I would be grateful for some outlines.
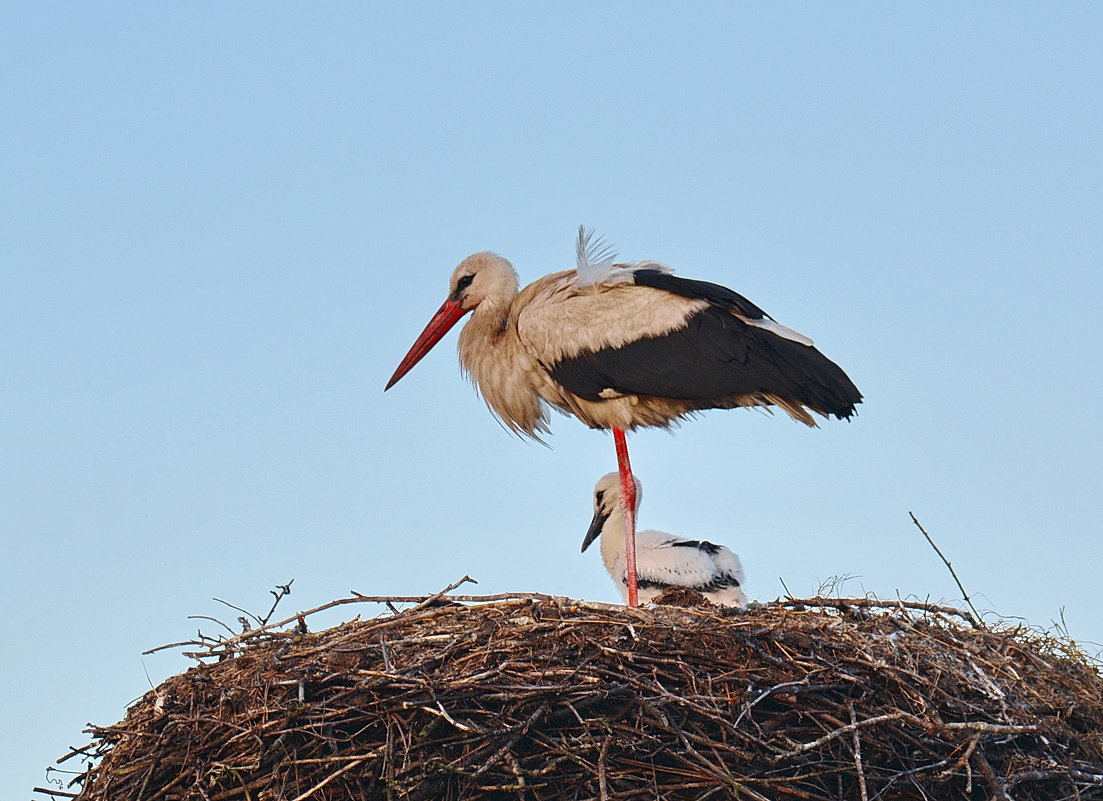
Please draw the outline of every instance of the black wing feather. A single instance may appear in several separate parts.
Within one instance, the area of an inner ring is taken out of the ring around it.
[[[638,578],[637,583],[638,589],[647,590],[666,590],[674,587],[678,587],[702,593],[742,586],[736,577],[729,574],[722,574],[706,583],[692,585],[675,583],[643,578]],[[622,576],[622,583],[627,584],[627,578]]]
[[[670,543],[670,547],[680,547],[695,548],[711,555],[715,555],[721,551],[723,546],[718,545],[707,541],[689,540],[681,540]]]
[[[762,309],[745,297],[724,286],[704,281],[683,278],[655,269],[641,268],[634,271],[635,284],[643,286],[647,286],[669,292],[687,298],[704,300],[713,305],[736,311],[751,319],[760,319],[770,317]]]
[[[620,347],[584,352],[548,367],[553,378],[571,392],[587,400],[602,401],[602,391],[611,390],[619,394],[650,396],[685,401],[695,409],[714,408],[723,400],[739,396],[775,395],[804,405],[823,414],[848,419],[862,396],[843,370],[816,349],[739,320],[732,311],[752,320],[768,316],[758,306],[728,288],[702,281],[679,278],[659,270],[644,268],[634,271],[636,284],[707,302],[709,306],[688,319],[685,325],[671,332],[630,342]]]
[[[550,367],[551,376],[573,393],[588,400],[601,401],[603,390],[689,401],[697,408],[713,408],[710,402],[743,395],[773,394],[840,418],[850,417],[861,394],[842,370],[813,347],[794,342],[760,328],[749,326],[722,308],[709,307],[690,318],[684,327],[663,335],[636,340],[620,347],[582,353]]]

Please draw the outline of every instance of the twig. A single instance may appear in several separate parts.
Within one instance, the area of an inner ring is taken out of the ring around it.
[[[876,716],[842,726],[811,742],[805,743],[789,751],[778,755],[778,759],[794,756],[816,748],[840,736],[865,726],[897,720],[903,720],[928,730],[968,731],[1004,735],[1027,734],[1039,731],[1039,725],[1008,725],[983,722],[952,722],[946,723],[927,721],[908,712],[898,711]]]
[[[751,711],[751,709],[762,701],[768,696],[778,691],[795,687],[805,687],[809,686],[809,678],[806,676],[799,680],[785,682],[775,685],[760,692],[758,696],[752,701],[744,703],[741,710],[733,723],[733,727],[738,727],[743,718]]]
[[[933,539],[920,523],[914,513],[909,511],[911,519],[946,566],[962,594],[963,598],[972,612],[974,617],[973,624],[980,628],[984,628],[984,626],[979,613],[974,606],[968,594],[950,562],[936,544]]]
[[[274,602],[268,613],[262,618],[259,621],[261,625],[267,624],[271,618],[283,597],[291,594],[291,589],[294,579],[291,579],[286,585],[276,585],[278,593],[274,590],[269,591],[274,597]]]
[[[778,759],[797,755],[816,748],[842,735],[858,729],[858,728],[884,722],[903,719],[912,717],[907,713],[901,711],[876,716],[842,726],[815,740],[801,745],[776,757]]]
[[[80,748],[69,746],[69,753],[56,760],[57,764],[61,764],[74,756],[89,756],[88,751],[92,748],[94,744],[89,744]]]
[[[414,606],[410,611],[414,612],[429,606],[435,602],[442,599],[447,593],[465,583],[479,583],[474,579],[466,575],[465,576]]]
[[[1038,731],[1039,727],[1033,724],[1025,725],[995,724],[984,722],[967,722],[953,722],[939,724],[935,727],[949,730],[959,730],[972,731],[990,734],[1007,735],[1033,733]]]
[[[849,709],[851,724],[853,727],[852,731],[854,762],[858,777],[860,793],[862,801],[868,801],[868,797],[866,781],[861,755],[861,747],[860,738],[857,727],[857,722],[853,703],[849,705]]]
[[[213,600],[235,610],[240,612],[244,615],[262,625],[259,617],[252,613],[244,609],[219,598],[213,596],[212,600]],[[191,617],[203,617],[201,616],[188,616]],[[206,618],[210,620],[214,618]],[[227,625],[226,629],[230,629]]]
[[[608,801],[609,797],[608,788],[608,783],[606,773],[606,761],[609,745],[611,740],[611,736],[606,736],[602,743],[599,753],[597,764],[599,791],[599,797],[600,801]]]
[[[938,774],[938,778],[943,778],[951,774],[960,767],[965,766],[968,775],[967,784],[967,788],[971,789],[971,770],[970,759],[981,738],[980,733],[969,739],[967,747],[960,757],[951,765]]]
[[[426,706],[419,707],[424,711],[443,718],[456,728],[464,732],[478,731],[481,732],[481,728],[474,725],[463,724],[455,720],[444,708],[438,700],[436,709]]]
[[[359,597],[354,597],[335,600],[298,614],[284,620],[262,626],[247,632],[237,634],[218,644],[224,647],[231,647],[243,641],[251,639],[261,634],[271,632],[292,623],[297,623],[300,617],[308,616],[340,606],[352,603],[362,603],[371,599]],[[149,654],[166,648],[177,647],[183,645],[198,645],[203,644],[194,641],[178,643],[174,645],[160,646],[142,653]]]
[[[267,624],[282,598],[291,593],[291,587],[295,579],[291,579],[286,585],[276,585],[277,590],[268,590],[274,597],[273,605],[265,616],[261,617],[243,608],[216,597],[212,599],[242,613],[258,625],[263,626]],[[190,616],[188,617],[207,619],[219,623],[229,630],[231,634],[235,634],[230,627],[214,618],[203,616]],[[243,625],[244,631],[247,632],[250,628],[248,620],[239,618]]]
[[[480,776],[492,767],[501,758],[507,755],[508,751],[523,737],[528,734],[529,730],[548,712],[549,708],[547,704],[543,704],[535,710],[519,729],[511,735],[484,764],[475,771],[474,776]]]
[[[230,633],[231,637],[237,633],[229,626],[222,621],[211,616],[203,615],[190,615],[186,618],[190,620],[197,619],[207,620],[216,623],[226,629]],[[217,601],[219,599],[212,599]]]
[[[1034,770],[1030,771],[1020,771],[1007,777],[1008,783],[1013,785],[1025,781],[1048,781],[1056,779],[1074,780],[1089,785],[1103,786],[1103,775],[1087,773],[1075,770]]]
[[[845,609],[850,607],[863,608],[908,609],[955,616],[963,619],[975,626],[979,625],[973,616],[963,610],[948,606],[915,601],[907,601],[900,599],[890,601],[867,598],[833,598],[815,597],[806,599],[777,600],[764,605],[768,607],[791,607],[812,606]]]
[[[331,774],[326,778],[305,792],[296,797],[293,801],[304,801],[318,791],[335,779],[366,761],[365,757],[352,762]]]
[[[368,759],[378,758],[384,755],[383,749],[378,749],[366,754],[362,753],[345,756],[340,756],[336,755],[317,758],[290,759],[282,761],[282,765],[332,764],[336,762],[359,761],[364,761]]]
[[[1075,770],[1068,770],[1068,776],[1087,783],[1097,785],[1103,785],[1103,774],[1088,773],[1083,771]]]
[[[251,631],[236,635],[225,641],[224,645],[233,645],[262,633],[268,632],[299,621],[299,619],[339,606],[353,603],[376,602],[383,602],[389,598],[381,596],[367,596],[354,592],[354,597],[335,600],[274,623],[269,623]],[[438,599],[442,598],[443,594],[467,581],[476,581],[465,575],[464,578],[437,594],[430,596],[418,596],[407,598],[390,597],[389,600],[397,602],[416,601],[424,602],[432,598]]]
[[[193,640],[191,641],[183,641],[165,644],[143,651],[141,655],[147,655],[159,652],[164,650],[189,646],[205,646],[209,647],[208,644],[200,641]]]
[[[1004,783],[1000,777],[996,774],[988,760],[981,750],[975,750],[974,756],[978,762],[981,774],[985,777],[993,794],[993,798],[1001,799],[1001,801],[1013,801],[1007,792]]]

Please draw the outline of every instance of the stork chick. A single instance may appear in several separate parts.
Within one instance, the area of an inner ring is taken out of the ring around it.
[[[748,601],[742,589],[744,574],[739,557],[726,547],[701,540],[690,540],[659,531],[645,530],[636,533],[639,603],[649,603],[669,587],[683,587],[699,592],[714,604],[724,606],[743,606]],[[594,516],[580,550],[585,551],[600,534],[602,559],[606,568],[624,599],[628,602],[628,589],[625,540],[624,534],[625,514],[620,499],[621,486],[619,473],[613,472],[602,477],[594,487]],[[642,486],[636,478],[636,508],[642,499]]]

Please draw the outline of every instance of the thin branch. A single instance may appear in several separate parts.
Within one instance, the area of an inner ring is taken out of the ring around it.
[[[889,601],[870,598],[833,598],[816,597],[805,599],[794,599],[773,601],[763,605],[767,607],[802,607],[807,606],[836,608],[842,610],[849,608],[906,609],[923,611],[959,617],[975,626],[979,626],[975,618],[967,612],[950,606],[898,599]]]
[[[958,730],[979,732],[989,734],[1006,735],[1024,734],[1038,732],[1039,726],[1031,724],[1025,725],[996,724],[984,722],[965,722],[940,723],[936,727],[948,730]]]
[[[312,796],[318,791],[335,779],[352,769],[363,763],[366,759],[362,758],[352,762],[331,774],[327,778],[315,785],[305,792],[296,797],[293,801],[304,801]]]
[[[1004,801],[1013,801],[1006,791],[1005,784],[1001,777],[997,775],[986,757],[981,750],[976,750],[973,755],[978,763],[981,773],[987,781],[992,792],[992,797]]]
[[[260,618],[254,614],[244,609],[219,598],[215,597],[211,599],[228,607],[240,612],[258,623],[258,625],[263,625],[263,624]],[[197,618],[202,616],[193,616]],[[206,618],[212,620],[214,618]]]
[[[956,722],[944,723],[929,721],[904,711],[897,711],[876,716],[842,726],[811,742],[805,743],[776,757],[780,759],[795,756],[818,747],[840,736],[870,725],[897,720],[904,720],[926,730],[936,731],[940,729],[951,731],[957,730],[1005,735],[1025,734],[1037,732],[1040,726],[1035,725],[1008,725],[983,722]]]
[[[229,626],[222,621],[211,616],[203,615],[188,615],[186,618],[190,620],[197,619],[207,620],[216,623],[226,629],[230,633],[231,637],[237,633]],[[218,598],[212,600],[217,600]]]
[[[1057,779],[1075,780],[1080,783],[1090,785],[1103,786],[1103,775],[1087,773],[1075,770],[1033,770],[1014,773],[1007,777],[1007,782],[1012,785],[1027,781],[1051,781]]]
[[[857,727],[857,721],[853,704],[849,704],[849,710],[851,723],[854,727],[852,731],[854,762],[858,777],[861,799],[861,801],[868,801],[868,796],[866,779],[861,756],[861,742]]]
[[[91,743],[80,748],[69,746],[69,753],[56,760],[56,764],[60,764],[75,756],[91,756],[88,752],[95,745]]]
[[[859,728],[885,722],[903,719],[912,717],[907,713],[898,710],[898,712],[883,714],[842,726],[815,740],[801,745],[778,756],[777,759],[798,755],[818,747],[842,735],[855,731]]]
[[[611,737],[607,735],[603,741],[599,753],[597,764],[599,791],[599,797],[600,801],[609,801],[608,781],[606,774],[606,760]]]
[[[981,738],[982,737],[978,734],[969,739],[966,749],[954,763],[938,774],[939,779],[950,775],[959,768],[965,767],[969,774],[969,783],[971,786],[971,772],[970,759]]]
[[[276,585],[276,590],[268,590],[274,597],[274,601],[268,613],[262,617],[255,614],[243,608],[216,597],[211,599],[237,611],[246,616],[260,626],[267,624],[283,597],[291,594],[291,587],[295,579],[291,579],[287,584]],[[219,623],[229,630],[231,634],[235,634],[230,627],[214,618],[203,616],[188,616],[194,618],[208,619]],[[243,625],[244,633],[249,631],[250,627],[247,618],[239,618]]]
[[[911,519],[946,566],[962,594],[963,598],[968,605],[974,616],[974,625],[980,628],[984,628],[984,626],[979,613],[974,606],[968,594],[950,562],[936,544],[933,539],[920,523],[914,513],[909,511]]]
[[[191,641],[182,641],[160,645],[142,652],[142,655],[147,655],[170,649],[191,646],[209,647],[208,644],[200,641],[193,640]]]
[[[430,606],[435,602],[442,599],[449,592],[465,583],[473,583],[477,584],[478,581],[466,575],[465,576],[447,587],[422,601],[412,608],[410,611],[415,612],[426,607]]]
[[[259,620],[260,625],[264,625],[268,623],[275,611],[282,598],[291,594],[291,589],[294,579],[291,579],[286,585],[276,585],[278,593],[274,590],[269,591],[274,597],[274,602],[268,613],[264,617]]]

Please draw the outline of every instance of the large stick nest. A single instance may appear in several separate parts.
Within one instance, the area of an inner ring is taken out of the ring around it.
[[[464,603],[438,599],[395,613],[306,634],[304,625],[269,627],[206,646],[202,663],[146,694],[117,726],[92,727],[93,743],[78,753],[94,759],[76,783],[81,801],[381,799],[1008,799],[1103,798],[1103,677],[1068,641],[1018,629],[992,631],[938,606],[862,600],[785,601],[729,615],[712,608],[627,608],[544,596],[464,597]]]

